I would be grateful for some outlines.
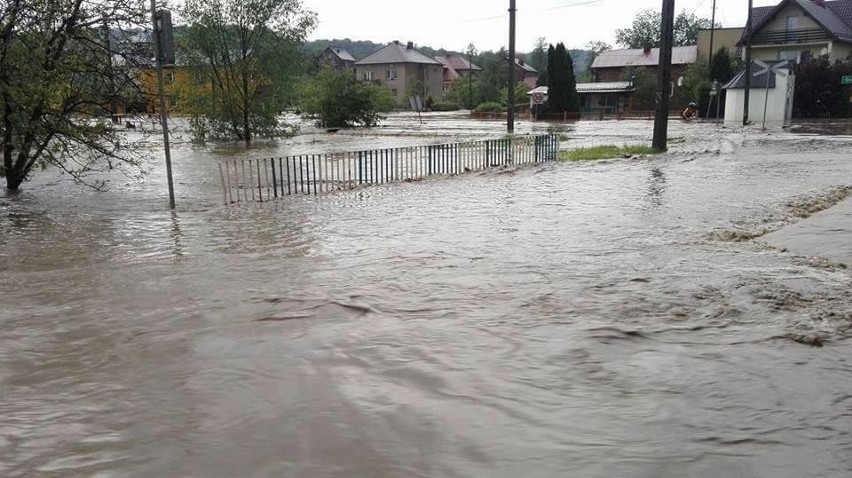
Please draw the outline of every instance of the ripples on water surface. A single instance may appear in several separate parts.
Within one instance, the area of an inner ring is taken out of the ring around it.
[[[805,221],[849,208],[850,146],[848,139],[735,133],[674,124],[673,134],[683,138],[673,153],[653,159],[585,164],[559,164],[373,188],[322,198],[294,198],[266,204],[219,205],[218,177],[211,159],[226,152],[178,145],[175,160],[179,210],[165,212],[160,166],[144,181],[116,180],[108,194],[90,193],[44,174],[19,197],[0,199],[0,243],[3,293],[0,328],[0,476],[322,476],[845,477],[852,473],[852,366],[848,347],[852,310],[843,242],[816,260],[774,241],[814,242],[783,236],[804,214],[841,202]],[[379,136],[343,135],[333,140],[346,149],[427,142],[498,133],[501,125],[432,120],[419,136],[410,135],[411,123],[393,122]],[[569,145],[649,140],[650,122],[590,123],[568,127]],[[327,145],[320,133],[301,137],[274,154]],[[852,223],[838,219],[833,232],[843,238]],[[798,343],[822,340],[821,349]]]

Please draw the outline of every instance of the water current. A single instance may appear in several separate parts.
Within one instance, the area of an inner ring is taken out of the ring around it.
[[[849,253],[852,138],[672,123],[672,152],[651,158],[551,164],[362,189],[320,198],[296,197],[263,204],[222,205],[214,159],[235,154],[259,156],[430,143],[501,136],[502,124],[435,115],[421,124],[411,117],[397,116],[376,131],[329,134],[320,131],[239,153],[239,147],[201,147],[178,141],[173,150],[178,210],[167,211],[160,149],[143,179],[111,175],[109,192],[95,193],[50,170],[39,174],[21,193],[0,197],[0,476],[577,477],[852,477],[852,260]],[[652,124],[639,122],[583,122],[562,127],[563,146],[650,141]],[[547,125],[522,123],[520,132],[547,131]]]

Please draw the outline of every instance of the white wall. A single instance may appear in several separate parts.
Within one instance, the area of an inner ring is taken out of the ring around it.
[[[776,87],[768,89],[768,99],[766,88],[754,88],[750,89],[749,110],[749,119],[752,124],[759,126],[763,124],[764,112],[764,107],[766,103],[766,127],[782,127],[789,123],[792,116],[793,96],[795,81],[795,77],[791,74],[785,77],[776,74]],[[725,118],[725,124],[742,124],[744,100],[744,89],[729,89],[727,92]]]

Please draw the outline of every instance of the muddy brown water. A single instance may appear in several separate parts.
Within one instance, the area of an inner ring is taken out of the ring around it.
[[[364,189],[322,198],[293,198],[265,204],[221,205],[214,160],[238,150],[177,144],[174,151],[179,210],[165,210],[163,171],[158,157],[143,181],[112,176],[110,192],[92,193],[47,170],[17,196],[0,196],[0,476],[553,477],[846,477],[852,475],[851,274],[843,240],[813,248],[814,236],[789,231],[829,214],[828,239],[849,234],[850,138],[739,130],[675,123],[672,153],[650,159],[547,165]],[[276,155],[306,150],[416,144],[501,135],[501,124],[434,115],[422,127],[411,117],[395,117],[376,132],[313,133],[239,154]],[[567,145],[649,141],[651,122],[590,122],[560,127]],[[548,130],[524,123],[520,132]]]

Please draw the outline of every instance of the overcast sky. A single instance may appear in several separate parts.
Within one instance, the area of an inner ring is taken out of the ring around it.
[[[508,0],[303,0],[304,5],[318,14],[319,24],[309,39],[339,39],[368,40],[378,43],[385,43],[396,40],[461,52],[471,41],[480,50],[496,50],[503,46],[508,47]],[[615,46],[614,29],[629,27],[636,12],[643,9],[661,9],[662,0],[517,0],[517,50],[527,52],[533,49],[536,37],[545,37],[549,43],[563,42],[568,48],[583,48],[587,42],[594,40],[604,41]],[[716,20],[724,26],[744,26],[747,13],[747,0],[716,0]],[[711,18],[713,0],[676,0],[676,12],[684,11]],[[779,0],[754,0],[754,6],[775,5]]]

